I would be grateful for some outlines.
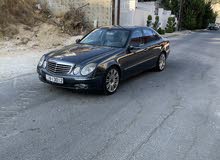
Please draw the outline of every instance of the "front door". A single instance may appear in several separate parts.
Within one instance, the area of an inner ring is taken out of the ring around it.
[[[125,53],[119,60],[122,70],[123,68],[124,77],[128,77],[137,73],[137,72],[141,69],[137,68],[142,60],[142,57],[145,50],[142,37],[143,37],[143,35],[141,29],[136,29],[138,30],[133,31],[131,39],[129,44],[130,48],[133,48],[128,52],[130,53]]]

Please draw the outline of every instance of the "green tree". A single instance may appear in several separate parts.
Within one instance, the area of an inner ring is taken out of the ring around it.
[[[171,13],[177,16],[179,15],[179,6],[180,8],[179,4],[179,0],[162,0],[161,5],[162,3],[162,5],[166,10],[170,10],[173,12]]]
[[[202,22],[202,28],[206,28],[207,27],[209,23],[214,23],[216,21],[217,13],[214,12],[212,8],[212,3],[210,0],[207,4],[206,2],[205,9],[205,10]]]
[[[211,6],[211,2],[206,2],[206,0],[184,0],[182,15],[182,22],[181,20],[182,26],[186,29],[199,29],[207,27],[207,24],[210,22],[215,22],[216,16],[215,12],[213,11]]]
[[[180,22],[182,27],[186,29],[195,29],[206,28],[209,22],[210,23],[214,23],[216,19],[217,15],[218,14],[214,12],[211,6],[217,3],[220,3],[220,0],[182,0],[183,4],[182,5],[181,20]],[[164,8],[172,11],[172,13],[178,17],[179,17],[180,5],[180,0],[162,0],[162,4]]]
[[[150,27],[152,23],[152,16],[150,15],[148,15],[147,24],[148,27]]]

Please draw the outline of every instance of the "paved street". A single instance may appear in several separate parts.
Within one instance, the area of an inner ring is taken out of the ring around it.
[[[171,52],[166,70],[160,73],[151,71],[147,72],[123,82],[117,93],[111,96],[106,96],[95,93],[77,93],[70,90],[57,88],[40,82],[35,71],[35,65],[27,63],[22,66],[29,69],[33,72],[14,76],[15,77],[5,78],[0,83],[0,160],[220,160],[220,154],[220,36],[220,32],[213,31],[211,32],[196,32],[186,35],[171,38]],[[17,62],[12,59],[5,58],[8,63],[0,63],[0,67],[9,66],[7,70],[1,71],[7,73],[11,65],[15,66]],[[18,70],[22,71],[22,67]]]

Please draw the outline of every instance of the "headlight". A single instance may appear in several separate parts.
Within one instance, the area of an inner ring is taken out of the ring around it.
[[[40,65],[40,68],[43,64],[45,60],[45,56],[42,56],[38,64],[39,67]]]
[[[88,75],[93,72],[96,68],[96,64],[94,63],[92,63],[87,65],[81,70],[81,74],[84,76]]]
[[[43,66],[43,68],[46,68],[47,66],[47,61],[44,61]]]
[[[80,67],[76,67],[73,72],[74,75],[80,75]]]

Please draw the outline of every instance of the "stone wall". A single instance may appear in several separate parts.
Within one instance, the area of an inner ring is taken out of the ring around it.
[[[51,11],[57,16],[61,16],[66,12],[69,10],[70,6],[75,6],[73,7],[78,8],[87,4],[90,4],[87,6],[82,8],[81,10],[84,12],[85,12],[86,18],[86,20],[90,22],[92,24],[95,22],[93,21],[98,21],[98,24],[99,26],[110,25],[112,24],[112,4],[111,0],[40,0],[42,4],[43,3],[47,3],[48,6]]]

